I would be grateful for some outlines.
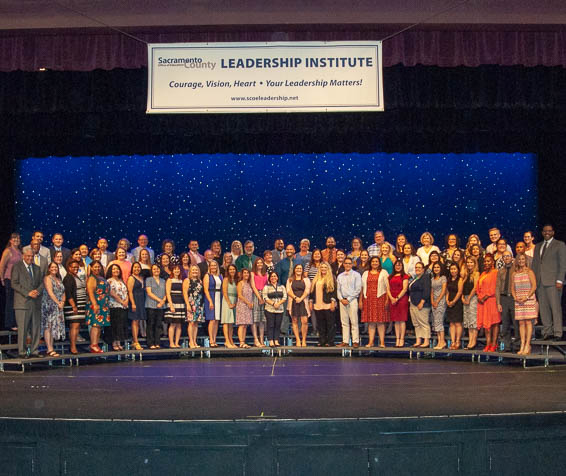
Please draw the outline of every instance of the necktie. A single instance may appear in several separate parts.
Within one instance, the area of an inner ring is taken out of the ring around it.
[[[541,261],[544,256],[548,243],[548,241],[545,241],[543,246],[542,248],[541,257]]]
[[[510,267],[506,267],[506,274],[504,284],[504,294],[509,295],[509,281],[510,271]]]
[[[28,271],[31,278],[33,281],[33,274],[32,267],[30,264],[28,267]]]
[[[34,260],[35,264],[39,266],[39,255],[35,255]]]

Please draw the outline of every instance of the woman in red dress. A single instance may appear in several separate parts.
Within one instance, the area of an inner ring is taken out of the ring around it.
[[[389,276],[387,293],[390,303],[389,309],[391,320],[394,324],[395,329],[396,341],[395,347],[404,347],[404,340],[408,315],[409,305],[408,291],[409,277],[404,271],[403,261],[399,259],[395,262],[392,275]]]
[[[480,276],[478,281],[477,292],[478,301],[477,310],[477,329],[485,328],[486,344],[483,350],[485,352],[495,352],[497,343],[499,324],[501,320],[497,307],[495,296],[498,270],[494,268],[494,260],[493,255],[488,253],[484,258],[484,271]]]
[[[373,347],[377,327],[380,343],[380,347],[385,348],[385,325],[390,321],[387,291],[388,283],[388,273],[381,266],[380,257],[372,257],[370,261],[370,269],[362,274],[362,291],[360,295],[360,302],[359,306],[362,310],[362,322],[369,323],[368,331],[369,335],[369,344],[365,347]]]

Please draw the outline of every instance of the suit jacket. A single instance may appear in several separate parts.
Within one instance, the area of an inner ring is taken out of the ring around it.
[[[20,261],[13,266],[11,278],[12,289],[14,290],[14,309],[32,309],[35,307],[38,311],[41,307],[43,287],[43,275],[39,267],[32,263],[33,281],[24,262]],[[39,291],[39,296],[34,299],[27,295],[33,290]]]
[[[541,248],[544,244],[544,241],[540,242],[535,245],[532,266],[534,272],[537,280],[537,285],[548,286],[555,286],[556,281],[563,282],[566,272],[566,246],[564,242],[553,239],[545,251],[544,256],[541,261]]]
[[[62,263],[64,267],[65,266],[69,258],[71,253],[69,249],[61,246],[61,250],[63,255],[63,259]],[[50,246],[52,247],[49,247],[51,261],[53,261],[53,258],[56,251],[54,246]]]
[[[204,278],[205,274],[209,273],[208,272],[209,264],[206,260],[197,265],[200,271],[201,275],[201,280]]]
[[[102,262],[102,263],[105,268],[106,268],[109,263],[114,260],[114,254],[108,251],[103,252],[103,256],[106,256],[106,264],[103,259]]]
[[[499,269],[497,277],[495,297],[496,297],[496,303],[498,306],[501,304],[500,295],[502,294],[506,295],[511,296],[511,290],[513,286],[513,264],[511,264],[509,270],[509,281],[508,285],[509,285],[508,289],[505,289],[505,282],[506,272],[507,268],[505,266]]]
[[[286,254],[284,249],[280,253],[278,250],[274,249],[272,251],[272,261],[274,265],[275,265],[281,261],[286,258]]]
[[[42,245],[40,247],[39,254],[46,259],[48,264],[51,262],[51,256],[49,248],[46,247]],[[27,245],[23,247],[22,252],[26,252],[29,248],[31,250],[31,245]]]
[[[40,274],[42,280],[43,278],[47,272],[48,264],[49,266],[50,261],[40,254],[39,257],[39,262]],[[32,263],[36,264],[35,263],[35,255],[34,255]]]
[[[197,263],[197,261],[190,251],[189,253],[188,251],[189,261],[191,265],[196,265],[198,266],[204,262],[205,260],[204,256],[197,252],[196,254],[196,256],[197,254],[201,261],[200,263]]]

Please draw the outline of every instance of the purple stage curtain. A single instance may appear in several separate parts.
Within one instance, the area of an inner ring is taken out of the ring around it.
[[[498,31],[493,25],[483,30],[472,28],[450,29],[445,26],[437,29],[431,28],[409,31],[384,42],[384,67],[399,64],[407,66],[424,65],[447,67],[465,66],[474,67],[481,65],[566,66],[566,29],[562,27],[532,27],[537,29],[501,27]],[[116,68],[134,69],[147,66],[147,52],[145,44],[110,29],[70,29],[64,30],[6,31],[0,32],[0,71],[35,71],[42,67],[54,70],[87,71],[98,69],[110,70]],[[245,30],[245,26],[229,27],[205,27],[128,29],[129,33],[147,42],[155,43],[186,42],[310,41],[381,40],[393,31],[390,27],[381,30],[369,25],[317,25],[307,32],[304,26],[252,26]]]

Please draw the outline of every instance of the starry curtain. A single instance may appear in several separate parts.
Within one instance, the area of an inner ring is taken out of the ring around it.
[[[489,64],[507,66],[515,65],[534,66],[566,66],[566,30],[559,26],[551,26],[538,31],[517,27],[513,30],[506,30],[496,24],[491,31],[488,26],[483,26],[481,31],[448,25],[441,28],[432,26],[425,29],[415,29],[393,38],[384,44],[384,66],[401,64],[407,66],[423,65],[447,67],[466,66],[473,67]],[[90,71],[97,69],[129,68],[134,69],[147,66],[147,53],[145,44],[108,29],[59,30],[8,31],[0,33],[0,71],[36,71],[41,67],[57,70]],[[401,28],[393,26],[387,29],[373,25],[286,25],[282,26],[227,26],[205,27],[128,29],[128,32],[146,42],[155,43],[182,42],[232,42],[380,40]]]
[[[483,152],[533,152],[539,156],[539,188],[543,191],[561,187],[566,181],[563,153],[566,148],[566,69],[560,67],[484,66],[473,68],[442,68],[431,66],[406,67],[398,65],[384,69],[386,113],[281,114],[145,115],[146,69],[109,71],[28,73],[20,71],[0,74],[0,156],[4,172],[0,194],[4,229],[7,234],[14,224],[12,161],[18,158],[71,155],[75,156],[180,153],[260,153],[265,154],[327,152],[412,152],[416,153]],[[566,223],[566,203],[556,203],[552,194],[540,192],[538,215],[542,218],[558,217],[557,223]]]

